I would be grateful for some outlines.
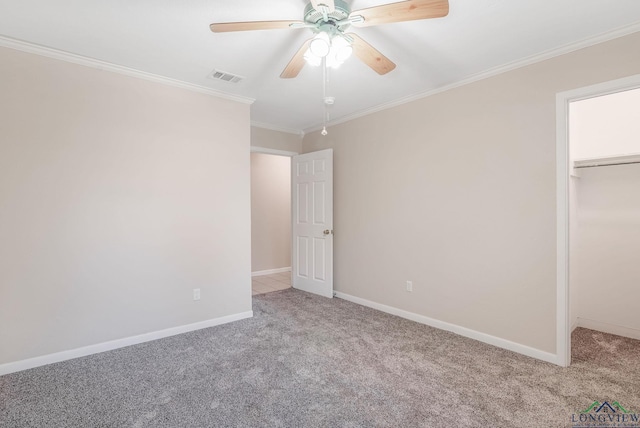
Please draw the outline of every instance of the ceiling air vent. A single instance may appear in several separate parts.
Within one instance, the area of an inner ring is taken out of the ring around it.
[[[232,83],[237,83],[243,80],[245,78],[244,77],[236,75],[226,72],[218,70],[214,70],[208,77],[215,80],[219,80]]]

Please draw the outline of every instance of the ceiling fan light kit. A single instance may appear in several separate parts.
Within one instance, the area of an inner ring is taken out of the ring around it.
[[[448,0],[405,0],[354,11],[350,7],[344,0],[311,0],[304,10],[303,21],[269,21],[214,23],[209,26],[213,33],[239,31],[309,28],[315,34],[313,38],[306,40],[286,66],[280,78],[295,78],[307,62],[310,65],[337,68],[354,53],[356,57],[377,73],[383,75],[393,70],[396,66],[393,62],[364,40],[354,33],[344,33],[350,26],[359,27],[372,26],[399,22],[443,17],[449,14]],[[326,136],[326,125],[321,133]]]
[[[316,35],[310,42],[309,49],[304,53],[304,58],[309,65],[314,66],[319,66],[322,62],[322,58],[326,58],[326,67],[337,68],[351,56],[353,49],[350,42],[345,35],[339,34],[335,35],[330,39],[328,33],[322,32]]]

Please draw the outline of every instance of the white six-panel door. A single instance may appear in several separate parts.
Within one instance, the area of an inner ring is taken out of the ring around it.
[[[292,218],[293,222],[292,267],[293,287],[302,290],[318,294],[329,298],[333,297],[333,149],[329,149],[295,156],[292,160]]]

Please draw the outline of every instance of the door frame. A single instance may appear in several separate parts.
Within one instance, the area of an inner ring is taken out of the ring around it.
[[[571,169],[569,153],[570,138],[569,133],[569,104],[573,102],[634,89],[640,88],[640,73],[636,75],[562,92],[556,94],[556,163],[557,253],[557,303],[556,326],[556,364],[567,368],[571,362],[571,336],[569,274],[569,247],[570,243],[569,230],[569,203],[570,175]]]
[[[255,153],[275,155],[288,157],[292,157],[301,154],[296,152],[265,148],[256,146],[250,146],[250,153]]]
[[[292,157],[301,154],[297,152],[273,149],[256,146],[250,146],[250,153],[255,153],[273,155],[294,158]],[[292,258],[290,261],[292,279],[293,277],[293,268],[294,270],[293,261],[293,247],[292,250]],[[293,216],[291,216],[290,230],[293,235]],[[291,210],[293,210],[293,195],[291,195],[290,200]],[[292,180],[291,168],[290,170],[290,180]]]

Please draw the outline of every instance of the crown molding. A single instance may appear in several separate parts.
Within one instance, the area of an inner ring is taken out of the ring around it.
[[[236,95],[166,77],[91,58],[19,40],[3,36],[0,36],[0,46],[67,62],[137,78],[165,85],[205,94],[221,98],[246,104],[251,104],[256,100],[251,98]]]
[[[263,129],[275,131],[302,136],[304,136],[304,131],[297,129],[282,127],[277,126],[265,123],[258,122],[254,121],[251,121],[250,124],[253,127],[261,128]]]
[[[447,85],[407,96],[363,110],[342,117],[328,122],[326,126],[333,126],[375,113],[408,103],[488,78],[543,61],[615,39],[640,31],[640,22],[632,24],[576,42],[568,44],[534,55],[512,62],[475,74],[464,79]],[[303,130],[304,134],[322,130],[322,125],[317,125]]]

